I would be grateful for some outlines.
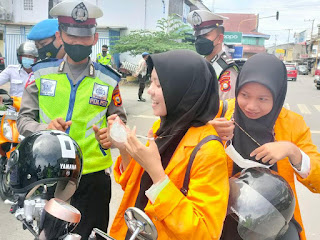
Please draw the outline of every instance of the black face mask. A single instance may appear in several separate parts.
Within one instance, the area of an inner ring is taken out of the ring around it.
[[[81,45],[72,45],[67,43],[63,41],[64,43],[64,48],[69,57],[75,62],[79,62],[83,60],[89,56],[92,52],[92,45],[87,46]]]
[[[55,41],[53,40],[52,42],[39,49],[38,50],[39,58],[42,60],[48,58],[56,58],[56,56],[62,46],[61,44],[59,48],[56,48],[53,43]]]
[[[102,51],[103,55],[106,55],[107,51]]]
[[[200,36],[196,39],[195,44],[196,50],[200,55],[204,55],[206,56],[211,54],[214,48],[214,42],[208,39],[201,36]]]

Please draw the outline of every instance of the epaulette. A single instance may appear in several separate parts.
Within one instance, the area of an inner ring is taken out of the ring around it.
[[[102,72],[106,71],[104,70],[110,71],[118,77],[121,78],[121,74],[111,67],[107,65],[103,65],[99,63],[95,62],[92,63],[94,63],[94,67],[98,70],[100,70]]]
[[[226,54],[227,53],[223,53],[221,56],[221,58],[225,63],[229,65],[235,63],[233,59],[229,58]]]

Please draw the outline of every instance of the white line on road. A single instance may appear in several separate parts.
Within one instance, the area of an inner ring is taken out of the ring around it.
[[[297,105],[299,109],[302,114],[311,114],[310,110],[308,108],[305,104],[297,104]]]
[[[314,106],[320,113],[320,105],[314,105]]]
[[[320,134],[320,131],[311,130],[311,133],[314,134]]]
[[[159,117],[154,116],[142,115],[131,115],[131,117],[137,118],[141,118],[154,119],[158,119]]]

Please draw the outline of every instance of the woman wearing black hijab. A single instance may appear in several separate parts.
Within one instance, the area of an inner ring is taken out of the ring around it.
[[[247,159],[264,164],[273,165],[269,168],[278,172],[290,185],[295,193],[294,174],[298,180],[313,192],[320,193],[320,155],[316,147],[312,142],[310,130],[301,116],[283,107],[287,89],[287,75],[285,65],[273,55],[264,53],[253,55],[246,63],[245,63],[238,77],[236,85],[236,98],[228,101],[228,109],[224,118],[215,119],[210,122],[215,128],[221,138],[226,141],[231,140],[235,150],[245,159]],[[278,239],[285,240],[306,239],[302,223],[301,216],[297,199],[294,216],[289,225],[289,229],[285,235]],[[232,218],[228,216],[225,222],[222,239],[226,240],[230,239],[235,240],[241,239],[237,232],[237,225]],[[242,168],[233,163],[240,160],[229,157],[228,161],[229,175],[230,177],[242,170]],[[229,156],[235,156],[235,154],[231,155],[226,148]]]
[[[124,212],[128,207],[135,206],[145,211],[150,217],[158,230],[158,239],[219,239],[226,212],[229,189],[226,158],[222,144],[218,141],[212,141],[205,143],[197,153],[191,169],[189,188],[186,197],[181,191],[187,167],[191,153],[199,142],[207,136],[217,134],[213,127],[206,123],[216,115],[219,109],[219,102],[217,80],[215,72],[210,63],[194,52],[187,50],[177,50],[164,53],[151,55],[150,57],[153,68],[151,76],[151,85],[147,92],[151,96],[153,112],[156,116],[160,116],[160,120],[156,121],[152,129],[148,132],[149,142],[146,147],[136,138],[135,129],[129,131],[127,141],[124,145],[113,143],[119,147],[121,155],[115,164],[115,178],[124,190],[124,195],[110,232],[111,236],[117,239],[124,239],[127,234],[127,229],[123,218]],[[113,121],[115,117],[109,117],[109,124]],[[97,136],[103,145],[101,138]]]

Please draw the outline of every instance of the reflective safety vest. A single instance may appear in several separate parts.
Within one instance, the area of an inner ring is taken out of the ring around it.
[[[89,67],[93,77],[85,77],[75,85],[68,77],[66,73],[61,72],[63,68],[63,60],[57,60],[57,61],[41,63],[34,66],[35,82],[38,88],[39,108],[39,122],[49,124],[50,121],[60,117],[67,121],[71,120],[72,124],[66,131],[79,145],[83,154],[83,174],[86,174],[103,170],[112,165],[112,160],[110,150],[106,150],[102,149],[95,137],[92,127],[95,124],[98,128],[107,127],[106,114],[109,105],[112,100],[112,93],[120,78],[117,74],[108,69],[108,68],[96,63]]]
[[[111,65],[111,62],[112,58],[111,54],[107,53],[106,56],[103,56],[100,52],[97,56],[97,59],[100,64],[105,65]]]

